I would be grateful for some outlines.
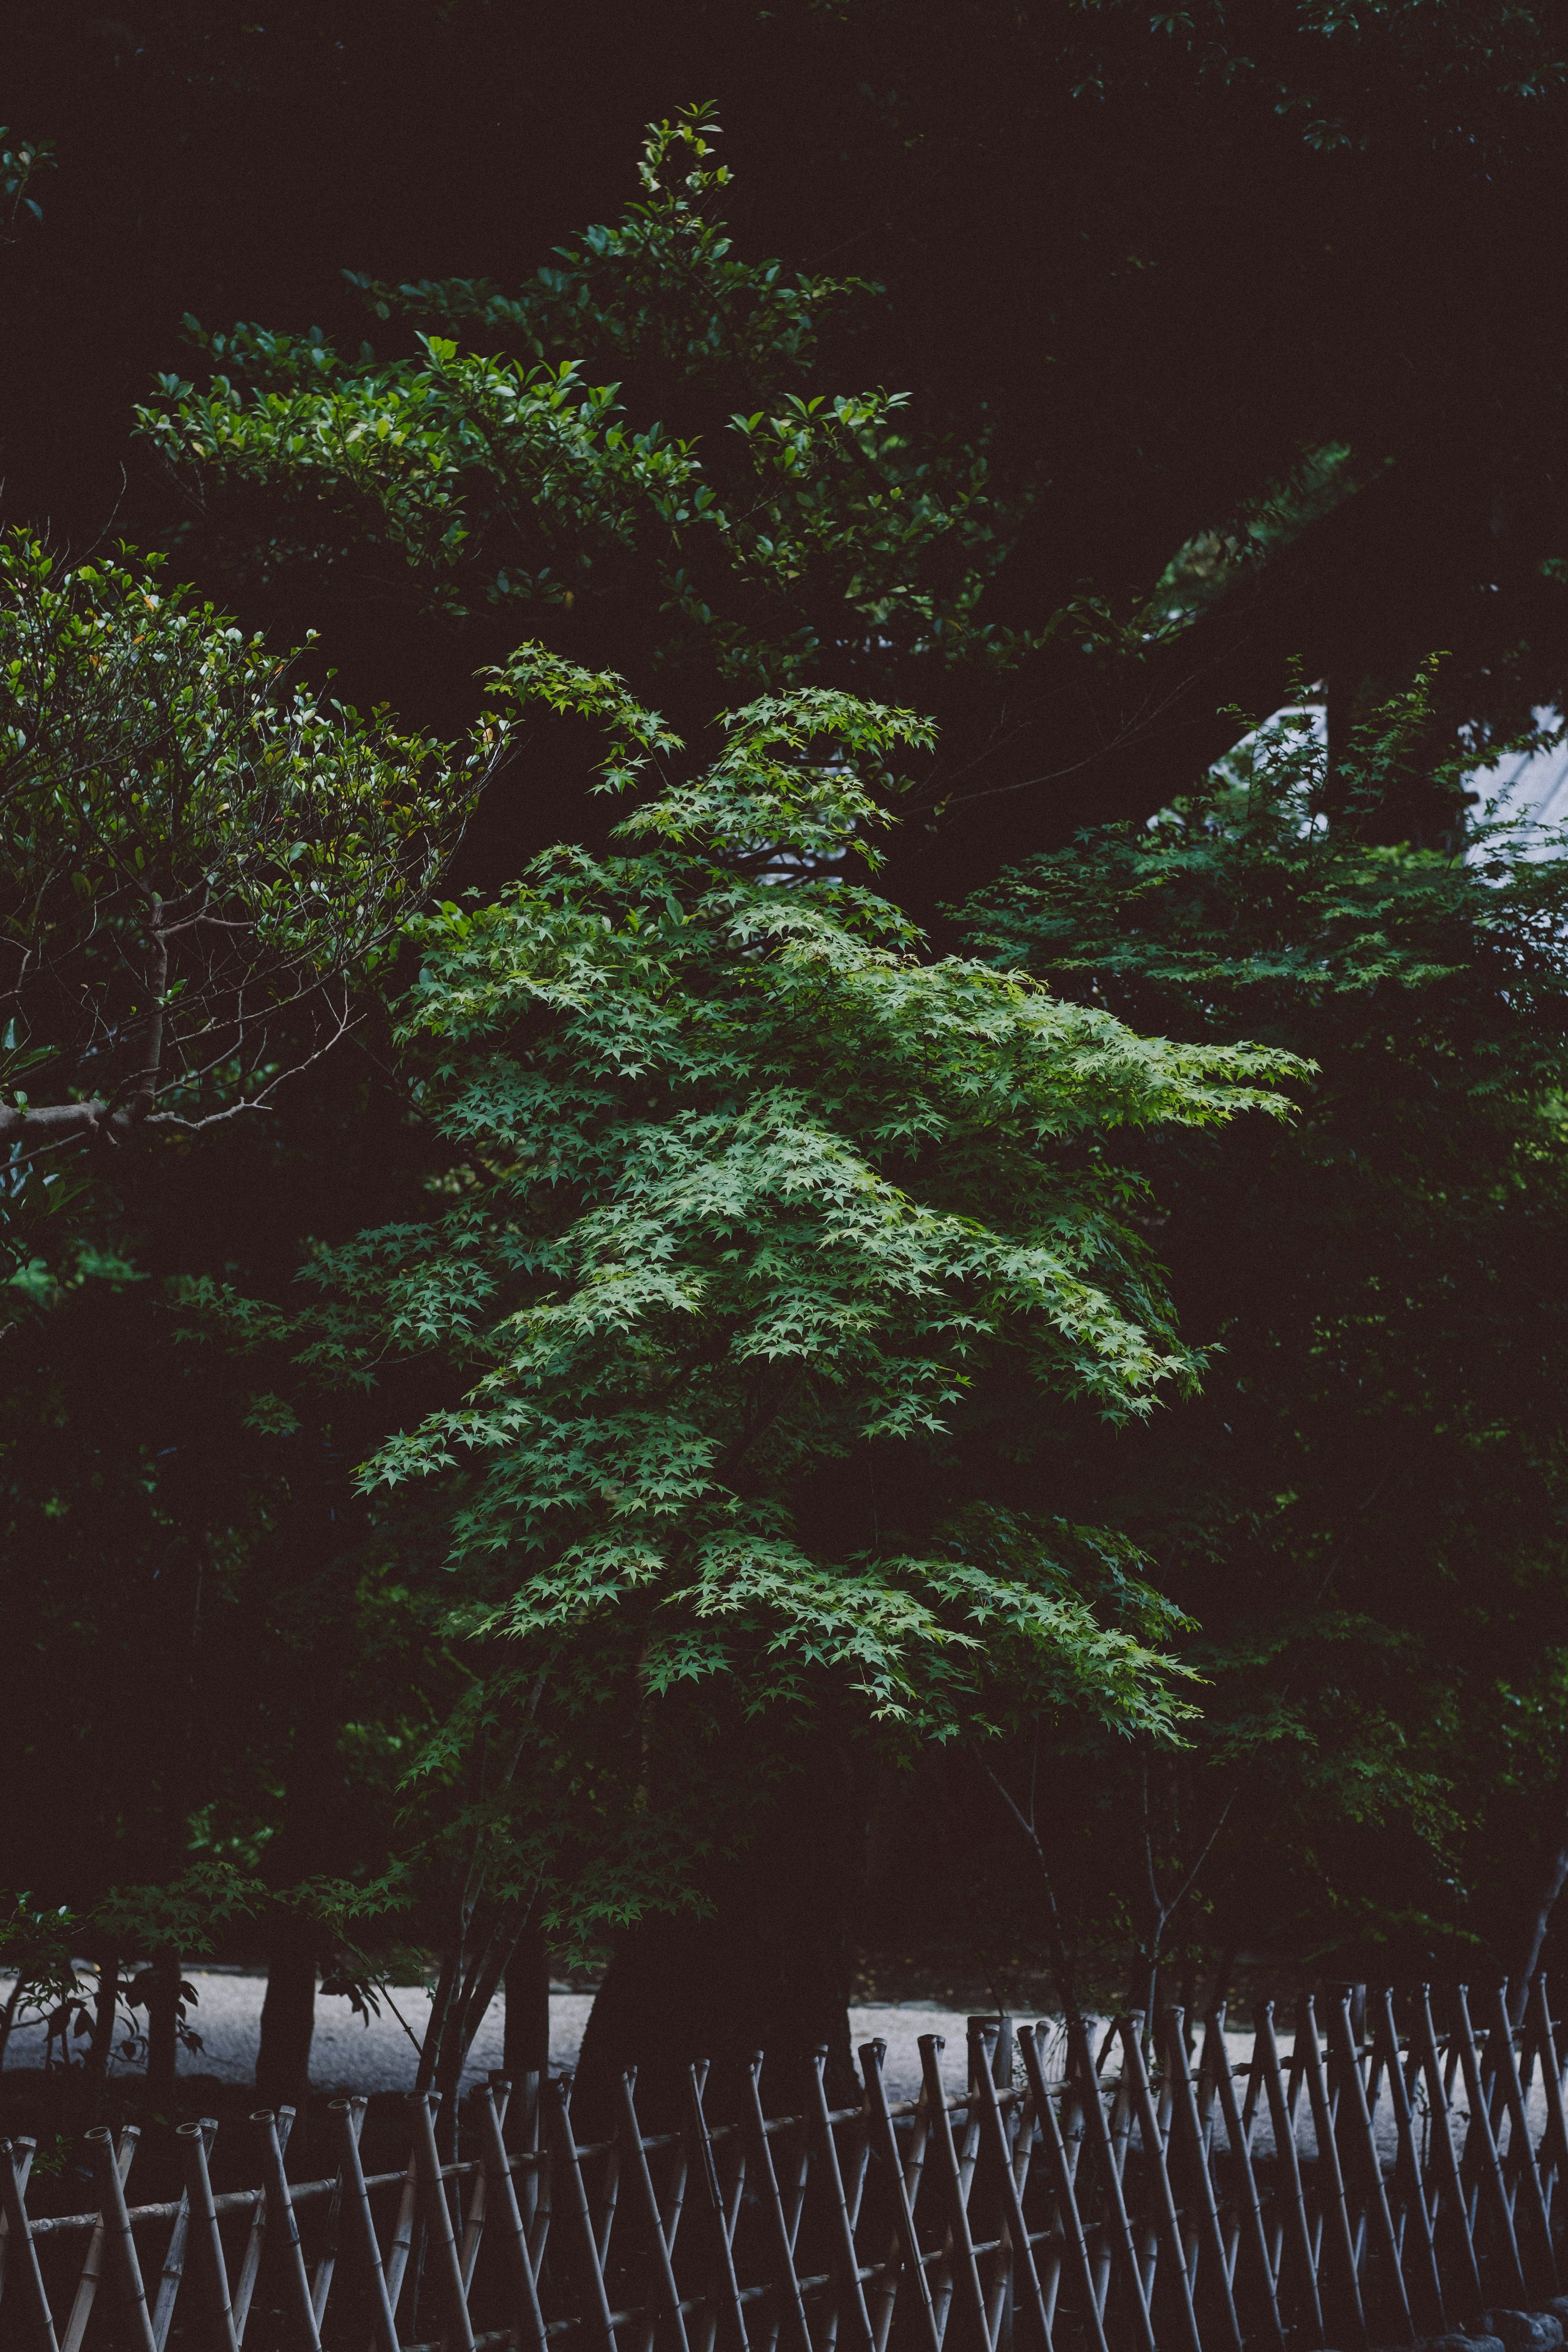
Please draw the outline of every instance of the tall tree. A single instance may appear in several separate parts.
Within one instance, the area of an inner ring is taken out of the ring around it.
[[[721,757],[684,782],[671,772],[679,743],[616,681],[527,648],[497,688],[610,727],[606,782],[626,787],[655,764],[659,787],[620,823],[612,856],[560,848],[494,906],[431,919],[402,1032],[447,1159],[426,1221],[371,1232],[310,1262],[320,1305],[291,1315],[230,1298],[231,1328],[341,1380],[422,1366],[430,1402],[377,1449],[361,1478],[395,1512],[410,1479],[439,1479],[452,1536],[444,1575],[473,1682],[438,1748],[458,1775],[454,1832],[469,1855],[450,1928],[430,2063],[447,2080],[525,1921],[583,1934],[710,1899],[718,1865],[765,1840],[781,1806],[818,1804],[867,1741],[946,1742],[1058,1713],[1166,1739],[1184,1709],[1163,1666],[1165,1608],[1122,1545],[1063,1519],[1043,1438],[1058,1398],[1079,1395],[1111,1423],[1144,1415],[1162,1384],[1191,1381],[1199,1361],[1177,1339],[1107,1138],[1148,1121],[1202,1128],[1283,1105],[1268,1086],[1289,1059],[1243,1046],[1171,1047],[978,964],[927,959],[908,922],[865,887],[891,761],[924,724],[821,688],[762,700],[730,717]],[[779,1958],[729,1936],[676,2016],[605,1996],[584,2063],[591,2076],[742,2043]],[[781,2058],[842,2037],[845,1983],[789,1985]],[[839,1762],[794,1783],[810,1753]]]

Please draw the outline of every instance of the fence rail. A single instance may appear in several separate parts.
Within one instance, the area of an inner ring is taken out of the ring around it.
[[[186,2188],[178,2200],[128,2206],[136,2129],[88,2134],[98,2194],[91,2212],[33,2219],[26,2210],[33,2144],[0,2142],[0,2340],[60,2352],[346,2347],[375,2352],[546,2352],[563,2336],[600,2352],[1359,2352],[1475,2326],[1489,2305],[1528,2310],[1556,2295],[1568,2154],[1564,2070],[1543,1979],[1534,1980],[1516,2027],[1503,1986],[1474,2015],[1464,1988],[1445,1996],[1439,2025],[1426,1987],[1405,1996],[1342,1988],[1299,2004],[1289,2049],[1281,2051],[1271,2006],[1258,2011],[1248,2055],[1238,2063],[1222,2011],[1191,2032],[1183,2012],[1017,2030],[1005,2017],[970,2021],[968,2089],[943,2092],[940,2036],[922,2036],[921,2095],[889,2099],[880,2042],[861,2049],[862,2098],[832,2109],[820,2053],[801,2114],[764,2116],[759,2056],[722,2086],[705,2064],[689,2069],[679,2129],[644,2133],[628,2074],[611,2137],[577,2142],[569,2075],[512,2095],[498,2076],[467,2101],[461,2162],[440,2162],[432,2098],[411,2098],[406,2164],[367,2177],[360,2161],[365,2100],[333,2103],[337,2170],[323,2179],[288,2179],[291,2110],[253,2116],[257,2185],[214,2194],[211,2120],[178,2127]],[[728,2119],[712,2120],[710,2088],[725,2090]]]

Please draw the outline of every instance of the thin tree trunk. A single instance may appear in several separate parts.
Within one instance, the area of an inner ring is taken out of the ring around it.
[[[94,2022],[84,2070],[91,2088],[94,2120],[100,2116],[117,2019],[120,1985],[120,1963],[118,1955],[112,1954],[99,1962]]]
[[[295,1913],[280,1911],[275,1918],[270,1937],[268,1985],[262,2011],[256,2084],[258,2104],[264,2107],[301,2106],[309,2095],[309,2070],[317,1985],[316,1930],[313,1922]]]
[[[1568,1768],[1560,1770],[1553,1791],[1552,1811],[1556,1814],[1554,1838],[1543,1856],[1515,1948],[1504,1960],[1512,1960],[1507,1970],[1510,1988],[1510,2021],[1517,2027],[1523,2020],[1529,1984],[1536,1972],[1555,1904],[1568,1878]]]
[[[150,2109],[165,2112],[173,2105],[175,2087],[180,1963],[177,1948],[165,1945],[155,1952],[149,1973],[146,2005],[148,2020],[145,2094]]]

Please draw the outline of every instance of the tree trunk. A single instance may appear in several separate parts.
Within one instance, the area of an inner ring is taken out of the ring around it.
[[[1568,1877],[1568,1822],[1561,1821],[1563,1782],[1560,1780],[1557,1792],[1559,1819],[1556,1841],[1541,1859],[1541,1867],[1509,1971],[1510,2022],[1516,2026],[1523,2021],[1530,1981],[1536,1972],[1554,1906]]]
[[[265,2107],[302,2106],[309,2094],[309,2067],[313,2029],[317,1978],[316,1930],[313,1922],[292,1912],[279,1911],[274,1919],[270,1939],[268,1987],[263,2005],[256,2083],[258,2104]]]
[[[665,2128],[679,2116],[689,2065],[704,2058],[715,2064],[707,2105],[722,2120],[735,2094],[740,2066],[753,2052],[765,2051],[764,2096],[774,2113],[801,2097],[805,2071],[816,2049],[827,2046],[829,2103],[848,2103],[856,2095],[847,2022],[852,1966],[851,1910],[864,1857],[860,1808],[846,1747],[824,1734],[764,1820],[746,1853],[712,1872],[706,1890],[714,1907],[709,1916],[648,1915],[621,1937],[590,2014],[573,2101],[584,2137],[613,2126],[618,2077],[635,2065],[638,2113],[647,2128]]]
[[[180,1979],[180,1954],[171,1946],[161,1947],[153,1956],[147,1989],[147,2048],[145,2095],[148,2106],[153,2112],[166,2113],[173,2107],[176,2071],[177,2040],[176,2032]]]
[[[550,2042],[549,1955],[542,1931],[530,1925],[521,1936],[505,1974],[505,2030],[503,2066],[511,2086],[507,2128],[508,2144],[521,2152],[540,2146],[540,2094],[549,2068]],[[530,2167],[517,2176],[518,2192],[525,2207],[525,2220],[531,2221],[538,2185],[536,2171]]]
[[[120,1984],[120,1958],[111,1954],[99,1961],[94,2023],[84,2068],[91,2092],[94,2120],[100,2117],[117,2018]]]

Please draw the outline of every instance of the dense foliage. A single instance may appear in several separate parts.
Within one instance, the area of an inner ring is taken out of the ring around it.
[[[1213,1947],[1342,1948],[1363,1971],[1377,1948],[1405,1965],[1477,1938],[1510,1965],[1529,1958],[1531,1913],[1561,1832],[1529,1793],[1550,1789],[1565,1733],[1568,1473],[1559,1406],[1568,1339],[1560,1272],[1568,1230],[1563,1110],[1568,1049],[1568,861],[1562,840],[1494,813],[1444,852],[1367,841],[1426,739],[1425,682],[1369,722],[1337,790],[1310,712],[1274,723],[1149,827],[1111,829],[1004,877],[966,910],[969,939],[1004,969],[1027,968],[1078,1000],[1195,1043],[1243,1034],[1317,1066],[1295,1120],[1207,1145],[1160,1137],[1142,1159],[1163,1213],[1160,1241],[1185,1319],[1218,1340],[1202,1391],[1097,1474],[1124,1528],[1160,1564],[1163,1588],[1200,1625],[1182,1654],[1208,1679],[1182,1790],[1157,1768],[1153,1830],[1172,1885],[1223,1819],[1187,1932]],[[1143,1933],[1152,1906],[1131,1858],[1122,1875]],[[1142,1818],[1136,1778],[1123,1818]]]
[[[519,1931],[592,1941],[670,1904],[681,1930],[804,1862],[769,1842],[794,1810],[846,1858],[821,1933],[847,1950],[863,1847],[888,1880],[899,1785],[949,1822],[955,1861],[927,1906],[976,1939],[1036,1841],[1016,1945],[1038,1958],[1045,1890],[1101,1981],[1169,1958],[1519,1957],[1566,1871],[1560,1438],[1562,849],[1466,824],[1463,768],[1564,688],[1562,346],[1518,330],[1551,278],[1565,72],[1554,18],[1529,6],[1056,7],[998,0],[954,13],[784,0],[734,44],[723,12],[528,20],[466,0],[287,0],[259,26],[151,0],[135,26],[23,11],[0,165],[6,479],[25,528],[3,556],[6,1193],[0,1520],[14,1655],[6,1883],[31,1890],[7,1934],[57,2014],[75,2000],[58,1904],[99,1943],[95,2063],[130,1960],[172,2068],[179,1953],[218,1931],[263,1942],[294,2040],[266,2095],[299,2086],[319,1963],[351,1986],[402,1936],[443,1970],[426,2074],[446,2084]],[[1283,688],[1294,653],[1328,683],[1330,751],[1289,730],[1173,800]],[[29,527],[47,514],[93,547],[117,499],[200,587],[171,593],[157,565],[49,552]],[[447,735],[499,705],[468,754],[334,702],[323,660]],[[458,835],[530,698],[563,713]],[[606,719],[637,803],[616,835],[584,741]],[[705,771],[640,704],[696,741],[718,703],[754,697]],[[1363,722],[1436,645],[1458,653],[1415,701]],[[770,1931],[753,1908],[725,1964],[751,1970]],[[873,898],[867,855],[891,808],[905,811]],[[409,922],[453,852],[455,906]],[[1228,1118],[1278,1082],[1295,1117]],[[624,1934],[611,1977],[647,1969],[648,1940]],[[325,633],[286,679],[275,643]]]

